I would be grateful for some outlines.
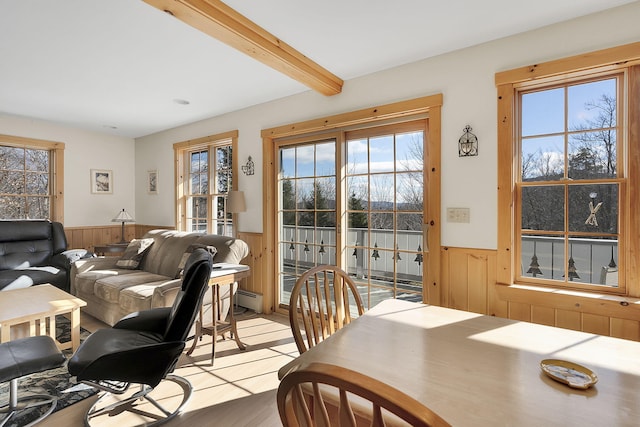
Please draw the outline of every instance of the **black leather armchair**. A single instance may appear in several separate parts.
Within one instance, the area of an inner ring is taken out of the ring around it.
[[[84,341],[68,362],[68,371],[80,381],[96,387],[104,392],[87,414],[86,425],[90,425],[90,419],[102,415],[129,411],[140,414],[141,399],[145,398],[152,404],[148,407],[159,408],[159,404],[148,394],[165,379],[177,384],[183,391],[182,401],[173,409],[162,408],[160,412],[148,418],[157,419],[146,425],[156,425],[178,414],[191,396],[192,388],[187,380],[172,374],[180,356],[185,347],[189,331],[194,322],[209,282],[212,266],[212,256],[204,249],[198,249],[187,259],[181,288],[172,307],[154,309],[133,313],[123,318],[111,328],[97,330]],[[132,382],[140,385],[140,390],[129,397],[106,405],[102,402],[111,394],[124,394]]]

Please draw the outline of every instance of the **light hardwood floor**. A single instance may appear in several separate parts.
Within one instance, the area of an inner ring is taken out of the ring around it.
[[[191,356],[182,356],[175,374],[188,378],[194,389],[194,393],[183,414],[163,425],[196,427],[203,426],[229,427],[252,426],[281,426],[276,406],[277,370],[298,355],[287,318],[280,315],[257,315],[251,311],[237,317],[239,337],[248,347],[246,351],[239,350],[232,339],[218,340],[214,367],[210,367],[211,337],[205,336]],[[83,426],[84,415],[96,398],[92,397],[55,413],[48,417],[41,425],[68,427]],[[134,415],[119,416],[117,424],[113,419],[101,420],[98,425],[115,425],[119,427],[141,425]],[[83,315],[81,321],[82,326],[90,330],[106,326],[89,316]]]

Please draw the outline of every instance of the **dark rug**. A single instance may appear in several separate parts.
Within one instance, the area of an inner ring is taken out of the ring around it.
[[[93,395],[97,393],[97,389],[76,382],[75,377],[70,376],[65,365],[59,368],[30,375],[18,380],[18,397],[27,394],[48,394],[58,398],[54,412],[58,411]],[[4,427],[22,427],[37,419],[40,414],[39,410],[35,409],[30,411],[24,411],[19,418],[12,418]],[[64,342],[70,340],[70,321],[63,316],[56,316],[56,336],[59,341]],[[8,402],[9,390],[9,383],[0,384],[0,407]],[[81,342],[89,335],[89,331],[81,327]],[[68,359],[72,353],[70,349],[63,352]]]

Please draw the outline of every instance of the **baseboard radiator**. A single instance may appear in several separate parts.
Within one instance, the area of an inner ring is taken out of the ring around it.
[[[237,305],[243,307],[250,309],[258,313],[262,313],[262,295],[247,291],[245,290],[239,289],[236,291],[237,299]]]

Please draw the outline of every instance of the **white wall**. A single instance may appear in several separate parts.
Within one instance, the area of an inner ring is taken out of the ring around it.
[[[86,131],[62,126],[48,122],[0,114],[0,134],[53,141],[65,143],[64,174],[64,225],[68,227],[106,225],[111,224],[111,219],[117,215],[118,211],[124,208],[136,218],[134,182],[135,144],[133,139]],[[107,169],[113,171],[113,194],[97,195],[90,192],[90,169]]]
[[[248,177],[239,173],[239,187],[247,195],[247,212],[239,215],[239,230],[250,232],[262,232],[262,143],[259,132],[263,129],[437,93],[443,93],[442,128],[442,219],[446,219],[446,207],[469,207],[471,214],[470,224],[442,223],[442,244],[449,246],[495,249],[497,237],[497,145],[496,91],[494,80],[495,72],[624,44],[640,41],[636,18],[640,17],[640,1],[629,5],[433,58],[345,82],[343,92],[336,96],[328,97],[308,92],[145,137],[136,140],[136,178],[139,185],[146,177],[146,169],[161,168],[161,194],[153,198],[138,194],[136,209],[143,223],[174,224],[174,213],[157,206],[172,206],[173,196],[173,169],[171,147],[174,142],[239,129],[239,160],[243,164],[250,154],[256,165],[256,175]],[[479,157],[458,158],[457,141],[468,123],[479,138]]]

